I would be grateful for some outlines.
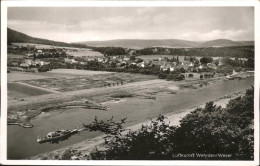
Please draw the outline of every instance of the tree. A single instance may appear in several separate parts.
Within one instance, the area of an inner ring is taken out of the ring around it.
[[[203,75],[201,73],[200,75],[200,79],[203,79]]]
[[[201,64],[213,63],[211,62],[213,62],[213,58],[211,57],[202,57],[200,60]]]
[[[254,59],[252,58],[248,58],[248,59],[245,64],[246,67],[250,68],[254,68]]]
[[[35,62],[36,58],[36,55],[34,51],[33,55],[33,59]]]
[[[189,77],[193,77],[193,74],[190,73],[188,76]]]
[[[136,63],[139,63],[143,62],[143,59],[139,58],[136,58]]]
[[[219,59],[215,59],[217,60],[214,60],[214,64],[218,66],[219,64]]]
[[[50,70],[50,67],[47,65],[42,65],[44,66],[40,66],[38,69],[39,72],[46,72]]]
[[[168,80],[180,81],[185,79],[185,76],[181,74],[168,74],[166,78]]]
[[[137,60],[136,59],[136,57],[132,55],[131,57],[130,55],[130,60],[133,61]]]
[[[161,79],[165,79],[167,76],[168,75],[164,72],[160,72],[158,75],[158,78]]]

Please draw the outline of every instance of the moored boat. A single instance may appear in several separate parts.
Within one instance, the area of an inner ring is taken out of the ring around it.
[[[39,138],[39,137],[38,135],[37,142],[40,143],[56,140],[62,138],[63,138],[70,135],[75,133],[78,132],[79,128],[78,126],[78,128],[71,130],[59,130],[61,129],[51,132],[48,133],[47,136]]]

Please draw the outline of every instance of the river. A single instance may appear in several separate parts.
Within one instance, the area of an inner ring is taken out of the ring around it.
[[[238,80],[220,81],[213,84],[209,84],[199,89],[187,89],[178,94],[170,94],[158,95],[156,100],[133,98],[124,99],[120,102],[116,103],[110,102],[105,103],[110,109],[106,111],[77,108],[55,111],[50,114],[42,115],[30,121],[35,126],[32,128],[24,128],[17,126],[8,126],[7,141],[7,155],[8,159],[22,159],[42,153],[77,143],[100,135],[100,133],[83,131],[70,137],[70,138],[61,142],[53,144],[49,143],[38,144],[36,141],[38,135],[44,136],[49,132],[58,129],[71,129],[75,128],[83,123],[91,123],[96,115],[100,119],[108,119],[113,116],[115,120],[118,120],[127,117],[126,127],[142,122],[159,115],[160,114],[179,113],[186,109],[194,107],[222,96],[243,90],[254,84],[254,77],[250,77],[242,80]]]

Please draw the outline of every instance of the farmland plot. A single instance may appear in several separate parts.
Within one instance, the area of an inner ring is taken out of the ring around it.
[[[103,57],[103,54],[99,53],[101,52],[94,51],[87,49],[80,49],[82,50],[74,51],[67,51],[67,55],[68,54],[75,57],[84,57],[82,56],[91,57]]]
[[[79,76],[77,75],[88,76],[92,76],[102,74],[110,74],[115,72],[98,71],[83,70],[69,69],[54,69],[50,71],[47,72],[50,73],[56,74],[71,75],[75,75]]]
[[[8,89],[8,98],[12,99],[16,98],[20,98],[32,96],[36,96],[40,95],[49,94],[50,92],[40,89],[29,86],[23,85],[24,84],[14,83],[8,83],[7,87]]]
[[[27,80],[23,81],[24,83],[56,91],[63,92],[87,89],[105,87],[114,86],[135,82],[150,80],[158,78],[155,76],[144,75],[138,74],[114,73],[104,74],[97,74],[98,72],[95,74],[97,75],[80,75],[76,77],[68,79],[64,78],[53,78],[45,79],[31,80]]]
[[[7,74],[7,78],[8,82],[12,82],[26,80],[42,79],[51,78],[51,77],[46,76],[37,74],[25,73],[16,72],[12,72]]]

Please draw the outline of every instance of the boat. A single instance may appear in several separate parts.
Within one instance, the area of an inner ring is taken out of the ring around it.
[[[42,137],[40,138],[38,135],[37,142],[40,143],[51,141],[60,139],[66,137],[75,133],[79,131],[79,126],[78,128],[71,130],[63,130],[59,129],[55,131],[50,132],[46,135],[48,136]]]

